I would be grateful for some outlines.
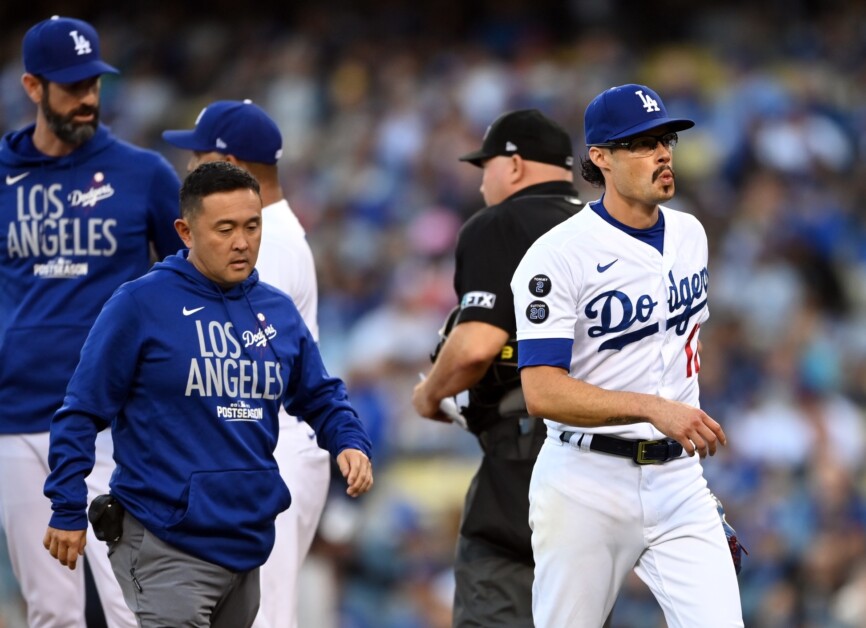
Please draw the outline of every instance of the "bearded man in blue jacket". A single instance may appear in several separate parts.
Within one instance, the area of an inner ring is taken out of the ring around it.
[[[273,548],[275,516],[290,506],[291,498],[273,456],[279,430],[278,407],[309,422],[347,480],[349,496],[358,496],[373,486],[369,438],[348,400],[344,383],[325,371],[317,346],[289,295],[259,281],[255,266],[261,237],[262,205],[258,183],[250,174],[226,161],[203,164],[187,176],[180,193],[181,218],[174,224],[187,249],[154,266],[146,276],[122,285],[106,304],[90,332],[61,407],[52,419],[49,458],[51,472],[44,487],[54,512],[44,539],[45,548],[64,565],[73,570],[85,544],[86,476],[93,464],[96,433],[111,424],[117,467],[111,481],[112,508],[125,510],[120,538],[108,538],[111,563],[126,601],[142,626],[251,626],[259,605],[259,569]]]
[[[172,224],[178,217],[179,180],[171,165],[159,154],[122,141],[100,122],[102,77],[119,71],[102,60],[99,36],[92,24],[73,18],[56,16],[39,22],[26,32],[22,44],[23,75],[20,82],[35,110],[35,122],[0,138],[0,408],[0,527],[5,532],[10,560],[27,606],[27,623],[30,628],[86,628],[84,569],[74,572],[61,569],[39,546],[39,531],[50,513],[50,504],[41,493],[47,475],[50,419],[62,403],[66,387],[78,361],[85,338],[105,302],[120,285],[145,274],[153,261],[175,253],[182,245]],[[136,628],[113,574],[105,547],[94,544],[86,559],[98,590],[108,628]],[[111,433],[106,429],[99,435],[95,468],[87,480],[92,497],[106,492],[113,468]]]

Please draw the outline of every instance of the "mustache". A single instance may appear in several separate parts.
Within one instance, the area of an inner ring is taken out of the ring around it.
[[[79,116],[93,115],[98,116],[99,112],[99,106],[81,105],[81,106],[65,115],[64,118],[65,121],[71,121],[74,117]]]
[[[663,165],[654,171],[652,177],[652,182],[655,182],[658,178],[662,174],[666,171],[670,172],[675,182],[676,175],[672,167],[668,165]]]

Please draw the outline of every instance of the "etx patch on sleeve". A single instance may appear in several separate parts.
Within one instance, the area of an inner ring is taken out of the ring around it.
[[[492,293],[480,291],[472,291],[465,293],[461,301],[461,307],[462,309],[470,307],[480,307],[493,310],[496,299],[496,295]]]

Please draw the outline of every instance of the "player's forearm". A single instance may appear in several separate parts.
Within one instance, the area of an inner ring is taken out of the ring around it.
[[[441,400],[455,395],[476,385],[482,378],[508,339],[507,333],[490,325],[476,322],[470,322],[458,325],[454,328],[443,346],[423,387],[426,396],[432,404],[437,405]]]
[[[443,351],[439,356],[424,384],[425,393],[431,402],[437,405],[443,399],[454,396],[478,383],[488,369],[492,359],[482,362],[468,362],[453,355],[448,355]]]
[[[530,414],[550,419],[562,423],[579,427],[595,427],[623,425],[645,422],[651,423],[661,399],[653,395],[604,389],[570,377],[563,369],[542,366],[524,368],[521,372],[522,386]]]

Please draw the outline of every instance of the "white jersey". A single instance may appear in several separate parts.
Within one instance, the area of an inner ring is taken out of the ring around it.
[[[664,227],[662,252],[607,221],[590,206],[538,239],[523,258],[512,279],[519,346],[520,366],[551,365],[568,369],[570,376],[605,389],[646,393],[699,406],[698,372],[700,367],[697,349],[700,325],[709,318],[708,305],[707,237],[702,226],[694,216],[660,206]],[[614,434],[628,439],[664,439],[664,435],[647,422],[629,425],[598,427],[580,431]],[[548,426],[562,430],[575,429],[547,419]]]
[[[301,566],[310,548],[326,501],[330,478],[330,458],[328,453],[318,447],[314,431],[307,423],[291,416],[281,406],[279,414],[280,432],[274,455],[283,478],[292,493],[292,506],[277,517],[275,544],[267,562],[260,568],[261,601],[259,610],[253,628],[298,628],[299,587],[298,582]],[[282,290],[292,298],[314,339],[318,342],[317,307],[317,285],[314,259],[303,228],[285,199],[263,208],[262,238],[256,267],[262,280]]]
[[[278,288],[291,296],[314,339],[318,342],[317,307],[317,285],[313,254],[307,241],[305,231],[285,199],[262,208],[263,230],[258,260],[256,266],[262,280]]]

